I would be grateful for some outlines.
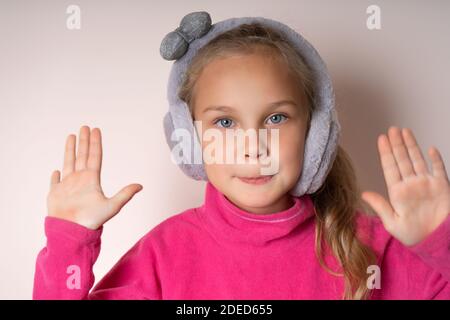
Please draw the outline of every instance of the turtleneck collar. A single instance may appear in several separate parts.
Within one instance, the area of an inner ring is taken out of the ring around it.
[[[258,214],[249,212],[241,209],[234,204],[211,183],[208,181],[206,185],[205,201],[203,205],[198,208],[201,217],[212,234],[218,241],[225,240],[229,242],[246,243],[254,245],[264,245],[279,239],[291,236],[294,230],[310,218],[314,216],[313,202],[308,194],[298,197],[292,196],[293,205],[285,210],[279,212],[267,214]]]

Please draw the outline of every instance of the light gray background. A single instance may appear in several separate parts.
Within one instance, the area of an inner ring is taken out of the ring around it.
[[[145,188],[124,207],[121,213],[105,225],[101,254],[94,268],[97,282],[139,238],[164,219],[203,202],[205,183],[188,179],[170,160],[170,153],[163,136],[162,119],[166,110],[166,84],[172,62],[165,61],[159,55],[159,45],[165,34],[175,29],[184,15],[193,11],[207,10],[214,22],[236,16],[262,16],[282,21],[301,33],[314,45],[328,65],[335,86],[339,115],[343,129],[342,144],[352,157],[363,189],[369,188],[385,194],[385,187],[376,146],[376,137],[392,125],[412,128],[424,151],[433,144],[439,148],[448,168],[450,157],[449,139],[450,99],[449,81],[450,67],[449,13],[450,1],[287,1],[57,1],[0,1],[0,238],[0,299],[31,299],[36,254],[45,244],[43,223],[46,212],[46,202],[51,172],[62,167],[64,144],[68,134],[77,133],[82,124],[102,128],[104,149],[102,183],[106,195],[111,196],[128,183],[141,183]],[[366,28],[366,8],[372,4],[381,6],[382,30],[371,31]],[[71,3],[81,7],[81,30],[67,30],[66,25],[66,9]]]

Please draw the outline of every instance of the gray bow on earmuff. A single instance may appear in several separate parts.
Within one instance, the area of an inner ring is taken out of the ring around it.
[[[335,108],[335,98],[331,80],[324,62],[313,46],[297,32],[281,22],[261,17],[252,17],[232,18],[212,24],[210,16],[206,11],[189,13],[181,21],[180,26],[165,36],[160,47],[160,54],[166,60],[176,60],[172,65],[167,88],[167,96],[169,104],[169,110],[166,114],[163,121],[166,140],[171,150],[177,147],[183,160],[178,162],[179,166],[186,175],[196,180],[208,180],[203,166],[201,145],[187,104],[178,97],[178,91],[187,68],[198,50],[218,35],[242,24],[260,23],[276,30],[290,43],[311,69],[314,79],[314,111],[311,118],[310,128],[306,138],[302,172],[297,184],[289,191],[294,197],[313,193],[319,189],[325,180],[336,157],[341,129]],[[183,139],[179,132],[187,134],[195,139]]]
[[[194,12],[185,16],[182,20],[179,27],[166,35],[161,44],[160,51],[162,57],[167,60],[175,60],[180,58],[187,52],[190,42],[203,36],[211,29],[211,16],[206,12]]]

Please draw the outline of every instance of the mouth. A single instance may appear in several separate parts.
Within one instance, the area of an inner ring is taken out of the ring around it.
[[[248,177],[236,177],[243,182],[248,184],[259,185],[265,184],[272,180],[272,179],[274,175],[265,175],[267,176]]]

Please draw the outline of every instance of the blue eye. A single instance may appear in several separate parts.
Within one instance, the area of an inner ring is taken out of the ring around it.
[[[229,128],[231,126],[232,122],[232,120],[228,118],[221,118],[214,122],[214,124],[220,123],[220,126],[224,128]]]
[[[270,116],[269,119],[273,124],[277,124],[281,122],[282,122],[283,118],[287,119],[287,117],[285,115],[281,114],[277,114]]]

